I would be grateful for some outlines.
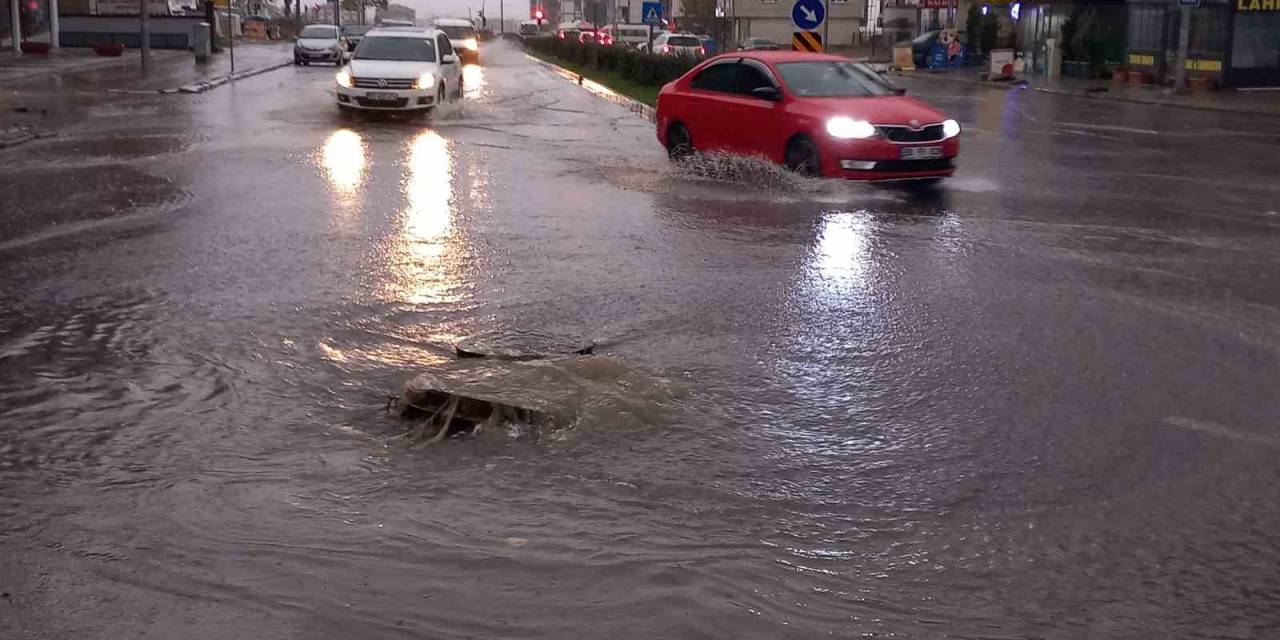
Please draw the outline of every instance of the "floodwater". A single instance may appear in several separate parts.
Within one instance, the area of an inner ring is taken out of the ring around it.
[[[84,123],[0,157],[0,591],[0,636],[19,638],[570,638],[574,637],[1263,638],[1280,632],[1279,384],[1280,192],[1273,178],[1280,127],[1268,120],[922,82],[910,89],[956,114],[967,128],[961,174],[929,194],[796,179],[755,163],[712,158],[686,169],[670,168],[647,122],[520,57],[491,52],[485,67],[468,67],[467,102],[433,119],[341,119],[329,103],[325,68],[286,68],[196,96],[125,97],[89,108]],[[387,398],[424,371],[551,411],[555,426],[540,434],[514,425],[424,447],[384,412]],[[593,354],[528,361],[457,360],[455,345],[479,337],[509,346],[597,344]]]

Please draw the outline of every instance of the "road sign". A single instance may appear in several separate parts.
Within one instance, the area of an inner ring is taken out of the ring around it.
[[[793,34],[793,51],[822,52],[823,50],[821,35],[819,33],[811,31],[798,31]]]
[[[659,2],[642,2],[642,23],[650,25],[660,25],[662,22],[662,4]]]
[[[809,31],[816,29],[822,24],[825,18],[825,8],[823,0],[795,0],[792,12],[792,19],[796,27],[802,30]]]

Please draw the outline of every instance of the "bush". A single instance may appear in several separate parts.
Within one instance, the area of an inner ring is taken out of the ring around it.
[[[596,55],[596,68],[611,73],[638,84],[660,86],[676,79],[683,75],[699,63],[700,59],[689,56],[660,55],[643,52],[624,46],[605,46],[549,37],[527,39],[526,48],[547,56],[577,65],[589,65],[593,48]]]

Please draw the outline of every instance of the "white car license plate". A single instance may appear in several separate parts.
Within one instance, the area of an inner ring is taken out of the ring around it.
[[[399,96],[395,93],[389,92],[370,92],[365,95],[367,100],[374,101],[392,102],[398,100]]]
[[[942,157],[942,147],[938,146],[929,146],[927,147],[904,147],[900,149],[900,159],[905,160],[936,159]]]

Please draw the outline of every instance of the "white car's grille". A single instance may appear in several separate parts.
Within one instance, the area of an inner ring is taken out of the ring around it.
[[[414,81],[410,79],[389,79],[367,78],[353,78],[353,85],[359,88],[382,89],[411,89]]]

